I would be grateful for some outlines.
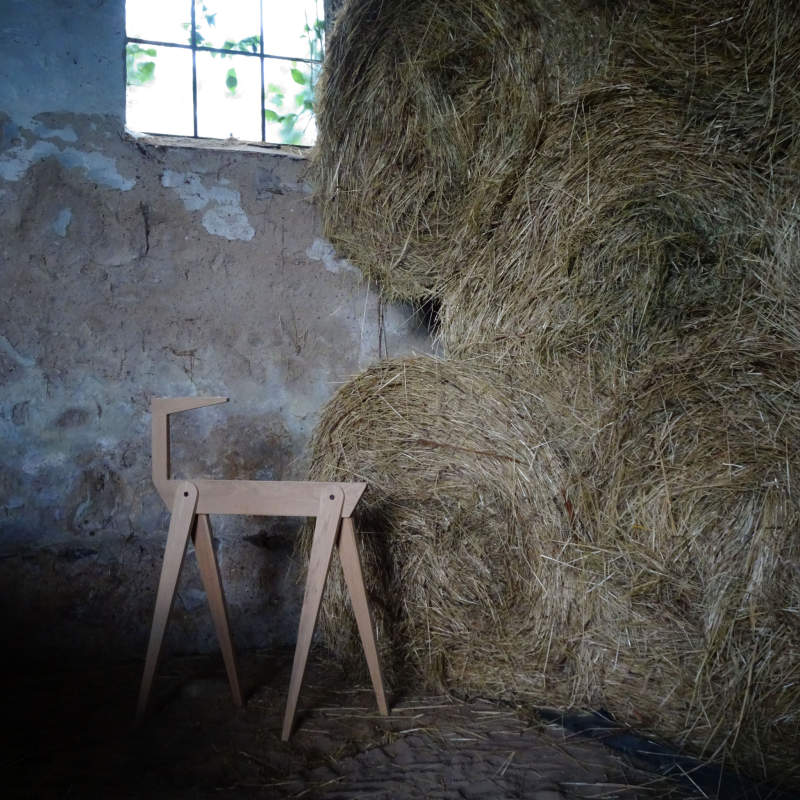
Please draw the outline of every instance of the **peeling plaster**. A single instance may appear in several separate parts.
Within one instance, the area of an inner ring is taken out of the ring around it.
[[[21,145],[9,149],[0,158],[0,177],[10,181],[19,181],[32,165],[51,157],[55,157],[61,165],[67,168],[78,168],[84,170],[90,180],[108,187],[125,191],[132,189],[136,180],[123,178],[117,170],[115,160],[96,152],[84,152],[71,147],[61,150],[50,141],[37,141],[28,149]]]
[[[210,234],[220,236],[230,240],[250,241],[256,235],[241,205],[241,197],[238,191],[225,188],[221,183],[230,183],[226,179],[209,188],[204,185],[199,175],[191,172],[183,173],[166,169],[161,178],[162,186],[175,189],[188,211],[199,211],[211,203],[216,205],[206,211],[202,219],[203,226]]]
[[[206,212],[202,218],[203,225],[207,231],[213,235],[222,236],[229,240],[237,240],[249,241],[254,237],[255,233],[246,215],[240,206],[225,206],[221,205]]]
[[[5,336],[0,335],[0,349],[14,361],[21,366],[26,367],[31,367],[35,366],[36,360],[22,355],[21,355],[8,340]]]
[[[62,237],[66,236],[67,231],[72,218],[72,212],[70,208],[64,208],[59,213],[51,225],[52,230],[58,235]]]
[[[32,120],[28,127],[41,139],[45,139],[58,138],[66,142],[76,142],[78,138],[77,134],[73,128],[69,125],[63,128],[57,129],[50,129],[38,120]]]
[[[333,245],[325,239],[317,237],[306,251],[307,257],[313,260],[322,261],[326,270],[332,273],[348,272],[353,272],[357,273],[360,271],[345,259],[337,258],[335,252]]]
[[[57,468],[63,466],[67,458],[65,452],[53,451],[38,452],[34,451],[26,455],[21,466],[23,472],[29,475],[35,475],[48,469]]]

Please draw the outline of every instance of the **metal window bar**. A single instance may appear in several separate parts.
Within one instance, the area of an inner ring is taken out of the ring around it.
[[[261,93],[260,91],[261,99],[260,121],[261,131],[261,140],[266,142],[266,117],[265,112],[266,100],[264,74],[264,25],[263,2],[259,2],[259,6],[260,14],[259,13],[260,31],[259,47],[261,58],[260,81]]]
[[[252,51],[217,48],[204,45],[198,45],[194,47],[188,44],[174,43],[136,37],[127,37],[127,43],[149,44],[162,47],[166,47],[189,50],[195,50],[198,52],[212,52],[224,54],[238,55],[264,59],[265,60],[272,59],[293,62],[298,62],[314,64],[320,64],[323,62],[319,59],[314,59],[298,56],[281,56],[268,53],[253,53]]]
[[[197,96],[197,77],[196,62],[197,46],[196,23],[196,4],[194,0],[190,0],[191,4],[191,29],[190,40],[192,52],[192,87],[193,109],[193,134],[194,138],[198,138],[198,119]]]
[[[218,48],[197,44],[196,30],[195,1],[191,0],[191,29],[190,44],[174,43],[136,37],[130,37],[126,35],[126,48],[129,43],[143,44],[188,50],[192,50],[192,86],[193,108],[193,138],[201,138],[198,133],[197,109],[197,89],[196,56],[197,52],[209,52],[213,53],[248,56],[260,59],[261,67],[260,71],[261,87],[260,115],[261,119],[261,141],[266,142],[266,121],[264,112],[266,99],[263,64],[266,59],[313,64],[322,64],[321,60],[301,57],[293,57],[280,56],[264,52],[264,19],[263,2],[259,3],[260,13],[260,20],[259,53],[249,51]],[[125,64],[125,83],[127,87],[127,58]]]

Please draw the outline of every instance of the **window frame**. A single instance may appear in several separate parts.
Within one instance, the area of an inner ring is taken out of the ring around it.
[[[191,15],[190,44],[184,44],[129,36],[127,29],[127,13],[126,18],[124,58],[123,62],[125,98],[127,108],[128,82],[127,53],[129,44],[145,45],[190,50],[192,54],[192,89],[193,133],[189,138],[184,135],[161,133],[154,131],[134,131],[150,137],[173,137],[180,139],[209,140],[215,137],[206,137],[198,135],[197,66],[197,52],[206,52],[227,55],[247,56],[259,59],[260,66],[261,98],[260,118],[261,138],[258,142],[247,140],[240,141],[261,146],[266,145],[277,148],[294,147],[308,149],[312,146],[274,142],[266,140],[266,89],[264,73],[264,65],[266,60],[276,60],[286,62],[296,62],[322,66],[322,59],[290,56],[281,56],[264,52],[264,0],[259,0],[259,52],[212,47],[197,43],[196,0],[187,0],[191,6]],[[323,25],[327,33],[329,0],[323,1]]]

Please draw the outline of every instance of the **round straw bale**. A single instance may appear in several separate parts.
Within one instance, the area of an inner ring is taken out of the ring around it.
[[[517,171],[515,165],[534,145],[549,93],[554,87],[591,68],[557,68],[549,75],[542,62],[545,45],[552,51],[569,37],[596,42],[587,52],[599,51],[600,18],[587,12],[569,11],[574,4],[520,0],[412,0],[400,4],[377,0],[350,0],[339,14],[328,47],[317,96],[318,137],[310,171],[326,234],[340,253],[380,283],[387,298],[416,301],[431,296],[441,277],[459,265],[462,240],[478,215],[483,216],[507,195]],[[541,25],[554,35],[551,44],[544,41]],[[565,18],[573,23],[568,29],[557,24]]]
[[[357,512],[365,576],[382,644],[384,664],[414,670],[432,684],[502,693],[524,688],[569,704],[576,684],[585,680],[573,667],[586,612],[573,601],[581,593],[579,575],[556,557],[569,533],[571,506],[567,492],[567,455],[549,438],[547,397],[468,364],[423,357],[380,362],[342,387],[327,406],[314,435],[311,477],[317,480],[365,480],[369,485]],[[360,646],[341,578],[333,569],[322,608],[322,629],[327,643],[340,655],[360,657]]]
[[[611,41],[611,59],[616,65],[631,69],[641,81],[654,90],[679,100],[686,110],[687,118],[705,129],[713,142],[720,146],[743,150],[769,167],[782,158],[800,132],[800,93],[796,82],[800,60],[800,6],[793,0],[647,0],[624,6]]]
[[[366,481],[369,485],[357,519],[365,575],[385,666],[397,681],[412,671],[438,687],[522,698],[549,705],[606,708],[621,721],[679,743],[696,755],[723,760],[773,780],[796,781],[792,757],[797,748],[800,690],[797,678],[800,593],[797,527],[800,515],[785,475],[796,470],[798,359],[754,338],[738,351],[730,347],[729,327],[681,349],[664,347],[650,370],[636,375],[582,458],[582,476],[567,443],[550,432],[559,399],[479,365],[420,358],[382,362],[344,386],[328,405],[315,435],[312,479]],[[341,658],[363,659],[341,576],[332,569],[321,614],[323,637]],[[728,344],[726,354],[709,363],[705,349]]]
[[[514,193],[491,231],[484,231],[472,242],[462,272],[446,282],[442,300],[441,339],[449,356],[483,352],[495,358],[547,364],[591,358],[597,371],[616,369],[679,324],[702,320],[719,308],[738,304],[748,260],[740,256],[754,247],[760,231],[753,223],[762,206],[767,184],[749,173],[746,162],[731,154],[710,156],[701,137],[686,129],[679,105],[646,89],[593,82],[582,87],[549,115],[543,137]]]
[[[606,669],[602,689],[612,710],[631,697],[650,728],[685,744],[695,753],[728,763],[772,781],[800,786],[800,618],[800,495],[794,480],[800,469],[800,345],[763,334],[763,320],[749,319],[747,308],[734,319],[720,319],[705,330],[661,346],[622,391],[591,446],[578,507],[598,536],[582,567],[603,579],[601,608],[621,607],[619,620],[594,626],[596,648],[617,659],[624,671]],[[683,633],[668,644],[661,642],[662,628]],[[643,694],[640,676],[647,676],[648,691]]]

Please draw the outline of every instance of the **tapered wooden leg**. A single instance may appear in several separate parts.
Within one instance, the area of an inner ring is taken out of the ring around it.
[[[352,518],[343,518],[339,540],[339,554],[345,580],[347,586],[366,658],[380,713],[388,716],[388,709],[385,697],[383,680],[377,648],[373,623],[367,600],[361,565],[356,542]]]
[[[287,742],[291,733],[297,702],[326,579],[340,522],[344,500],[344,493],[340,488],[334,487],[322,493],[314,531],[296,647],[285,714],[282,732],[282,740]]]
[[[234,702],[238,706],[242,706],[243,702],[239,679],[235,652],[231,636],[226,603],[221,582],[218,566],[214,552],[210,528],[207,515],[198,514],[194,534],[194,543],[200,574],[209,604],[218,640],[221,650]]]
[[[144,669],[137,706],[137,720],[142,717],[146,709],[159,660],[165,631],[174,600],[179,575],[192,527],[194,523],[198,494],[197,488],[191,482],[182,482],[178,484],[172,507],[172,512],[150,635]]]

